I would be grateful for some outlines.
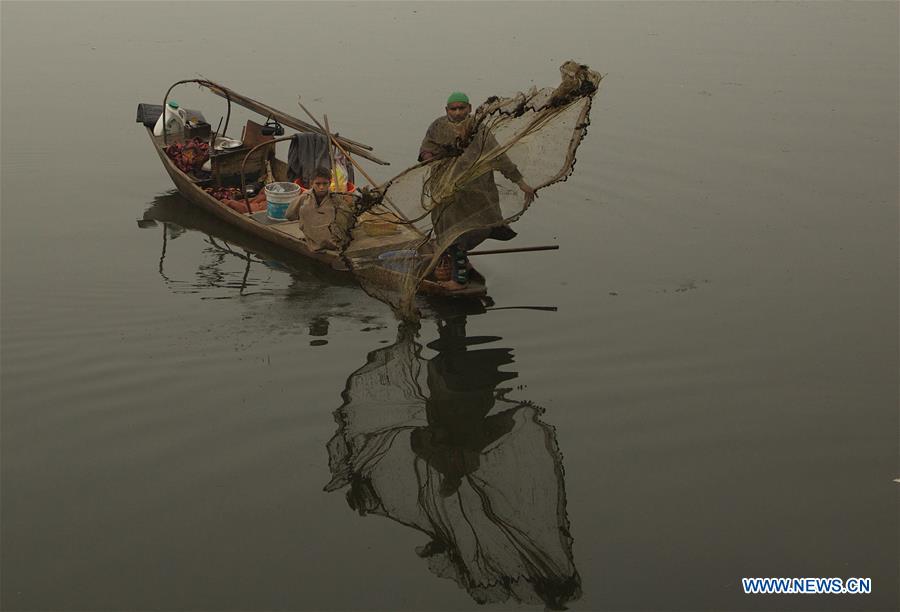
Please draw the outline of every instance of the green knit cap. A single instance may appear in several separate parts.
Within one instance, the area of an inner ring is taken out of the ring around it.
[[[464,93],[456,91],[451,93],[447,100],[447,105],[454,103],[462,103],[469,104],[469,100],[468,96]]]

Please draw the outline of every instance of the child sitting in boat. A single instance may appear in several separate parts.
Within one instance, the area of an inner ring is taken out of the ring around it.
[[[353,220],[352,200],[348,195],[330,192],[331,172],[319,166],[314,172],[310,190],[303,193],[288,209],[285,216],[289,220],[299,220],[300,226],[312,251],[340,250],[346,243]]]

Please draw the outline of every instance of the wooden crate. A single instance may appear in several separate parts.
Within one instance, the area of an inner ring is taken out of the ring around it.
[[[227,151],[217,151],[211,157],[212,177],[216,185],[221,186],[240,184],[240,176],[242,163],[252,147],[243,146],[239,148]],[[245,180],[255,179],[265,172],[265,161],[274,158],[275,152],[275,144],[262,147],[251,154],[244,165]]]

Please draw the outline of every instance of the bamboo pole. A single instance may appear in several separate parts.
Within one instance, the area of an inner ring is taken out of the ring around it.
[[[507,306],[505,307],[488,307],[484,309],[487,311],[497,310],[516,309],[522,309],[542,311],[553,312],[557,312],[559,307],[553,306]]]
[[[333,144],[351,163],[354,167],[360,171],[373,187],[376,186],[376,183],[355,159],[353,159],[350,155],[326,129],[318,121],[306,107],[302,103],[298,97],[298,104],[303,111],[326,133]],[[393,211],[415,231],[424,237],[421,231],[416,227],[410,221],[386,196],[385,200],[390,204]]]
[[[315,131],[323,132],[320,125],[318,130],[312,126],[275,108],[238,93],[222,85],[203,79],[205,80],[186,81],[182,82],[198,82],[215,94],[225,98],[253,111],[261,114],[271,116],[283,124],[302,132]],[[382,161],[370,153],[372,147],[342,136],[338,139],[343,141],[348,149],[352,150],[361,156],[381,165],[389,165],[388,162]]]
[[[559,245],[547,245],[545,246],[523,247],[517,248],[484,250],[467,252],[467,256],[510,253],[538,251],[557,250],[559,249]]]
[[[323,114],[324,126],[325,133],[329,142],[328,149],[329,159],[332,175],[332,180],[334,181],[335,189],[337,191],[337,178],[334,155],[333,148],[334,144],[336,141],[330,131],[327,114]]]

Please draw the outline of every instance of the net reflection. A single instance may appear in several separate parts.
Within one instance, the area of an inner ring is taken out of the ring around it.
[[[574,564],[567,514],[562,463],[553,427],[539,419],[545,410],[530,403],[507,398],[502,384],[518,375],[500,368],[513,362],[512,349],[483,347],[501,338],[467,336],[465,316],[438,322],[439,338],[427,346],[438,353],[430,359],[424,358],[413,326],[400,325],[396,344],[369,353],[367,363],[349,377],[343,396],[344,404],[334,413],[339,429],[327,445],[332,476],[326,491],[345,489],[349,505],[361,514],[379,514],[428,534],[430,541],[416,551],[435,575],[456,580],[478,603],[498,603],[512,600],[560,609],[581,595],[580,578]]]

